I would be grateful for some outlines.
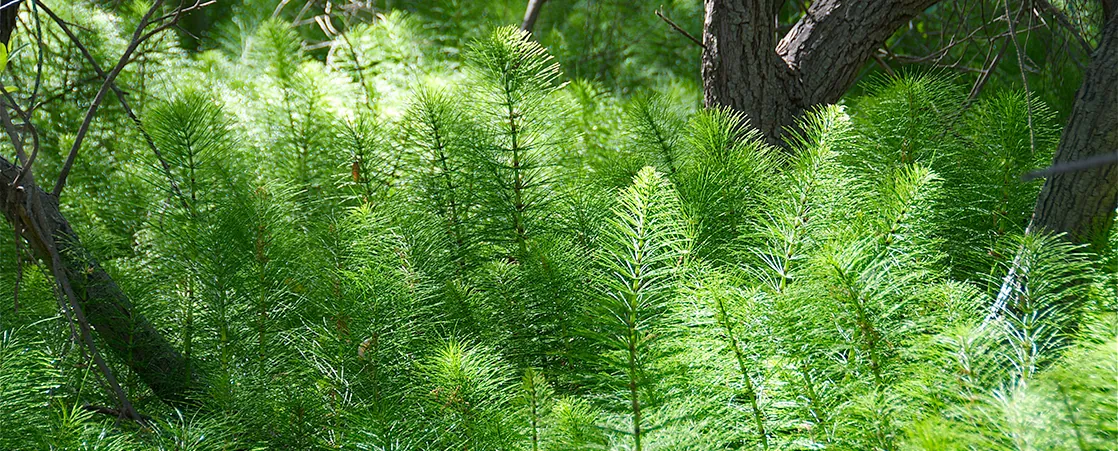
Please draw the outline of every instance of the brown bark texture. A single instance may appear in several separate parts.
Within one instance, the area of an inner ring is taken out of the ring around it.
[[[702,71],[706,107],[727,107],[745,114],[750,125],[758,129],[770,144],[778,145],[786,127],[791,127],[802,114],[816,106],[835,102],[851,87],[864,64],[897,29],[938,0],[824,0],[812,2],[807,12],[781,40],[776,39],[776,17],[784,0],[705,0]]]
[[[1091,165],[1078,170],[1056,173],[1047,178],[1038,197],[1029,231],[1045,230],[1056,233],[1066,233],[1071,242],[1102,245],[1115,218],[1115,212],[1118,207],[1118,163],[1112,159],[1104,164]],[[1112,15],[1105,25],[1097,48],[1088,67],[1054,158],[1054,165],[1063,165],[1108,154],[1118,154],[1118,15]]]
[[[197,378],[188,377],[186,360],[155,328],[146,318],[138,313],[128,298],[99,264],[83,247],[78,237],[60,211],[57,199],[33,183],[17,180],[22,169],[0,156],[0,211],[29,244],[36,256],[56,274],[64,274],[66,278],[58,283],[69,283],[89,324],[108,348],[146,383],[159,398],[172,403],[185,403],[190,381]],[[53,259],[52,250],[57,252],[58,260]],[[60,262],[61,268],[55,268],[55,261]]]

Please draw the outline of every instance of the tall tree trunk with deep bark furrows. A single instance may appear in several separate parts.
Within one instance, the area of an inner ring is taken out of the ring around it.
[[[784,0],[705,0],[702,71],[706,107],[728,107],[744,113],[752,126],[758,129],[771,144],[779,144],[785,127],[793,126],[798,117],[815,106],[836,102],[852,85],[864,64],[898,28],[938,0],[823,0],[813,2],[807,12],[781,40],[776,39],[776,17]]]
[[[1093,165],[1083,169],[1055,173],[1048,177],[1039,195],[1029,229],[1065,233],[1072,242],[1093,244],[1101,246],[1115,218],[1115,212],[1118,207],[1118,162],[1111,159],[1108,163]],[[1118,154],[1118,15],[1112,12],[1104,27],[1098,46],[1087,69],[1067,125],[1063,132],[1054,160],[1056,166],[1111,154]]]
[[[21,171],[20,167],[0,156],[0,211],[29,244],[36,256],[56,274],[61,274],[71,288],[88,323],[109,349],[123,361],[163,400],[174,403],[185,402],[191,380],[196,378],[188,374],[186,360],[153,326],[143,315],[137,313],[128,298],[99,264],[83,247],[79,239],[59,210],[57,199],[31,182],[17,180]]]

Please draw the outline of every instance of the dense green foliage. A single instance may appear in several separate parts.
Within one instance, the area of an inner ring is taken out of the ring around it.
[[[114,403],[60,308],[49,274],[18,252],[0,251],[0,449],[714,450],[729,449],[910,449],[943,450],[1113,449],[1118,438],[1118,253],[1090,254],[1055,237],[1023,235],[1041,182],[1022,182],[1018,176],[1052,161],[1061,113],[1016,90],[989,91],[966,109],[966,84],[941,72],[871,78],[841,104],[812,111],[784,149],[768,147],[733,112],[697,109],[695,82],[670,77],[671,69],[635,72],[614,65],[603,79],[568,78],[563,69],[587,76],[602,61],[579,26],[621,34],[580,8],[565,29],[548,30],[560,58],[512,27],[470,28],[452,18],[426,23],[435,13],[470,15],[469,2],[452,1],[437,11],[391,12],[353,25],[326,50],[308,51],[304,32],[249,6],[232,4],[242,15],[216,28],[215,49],[189,55],[169,32],[146,46],[120,79],[166,165],[161,164],[115,99],[105,102],[61,201],[78,232],[142,312],[200,369],[194,408],[179,412],[158,400],[118,359],[109,361],[149,425],[122,424],[80,408]],[[44,146],[35,170],[43,181],[56,176],[98,78],[64,36],[44,22],[41,88],[32,85],[39,55],[31,46],[13,58],[9,83],[43,102],[34,119]],[[136,12],[77,2],[49,2],[101,60],[110,61],[121,53]],[[659,61],[693,44],[667,33],[673,48],[646,41],[625,64]],[[653,86],[620,94],[616,86]]]

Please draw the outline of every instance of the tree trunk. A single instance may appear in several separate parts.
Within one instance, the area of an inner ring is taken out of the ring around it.
[[[1066,233],[1071,242],[1093,244],[1097,250],[1104,245],[1118,206],[1118,163],[1112,159],[1108,162],[1073,171],[1059,172],[1047,178],[1038,198],[1029,231],[1044,230],[1057,233]],[[1067,125],[1064,130],[1054,160],[1054,165],[1062,165],[1108,154],[1118,154],[1118,13],[1111,16],[1105,25],[1098,46],[1087,69]]]
[[[22,169],[0,156],[0,210],[17,231],[26,239],[38,258],[56,274],[64,274],[71,288],[89,324],[108,347],[146,383],[159,398],[171,403],[185,403],[190,381],[196,379],[188,376],[186,360],[143,316],[137,313],[127,297],[93,257],[89,255],[59,209],[57,199],[31,182],[16,181]],[[61,267],[56,268],[52,250],[57,253]]]
[[[532,32],[540,14],[543,4],[548,0],[529,0],[526,9],[525,15],[522,24],[521,29],[530,33]]]
[[[776,17],[784,0],[705,0],[702,72],[706,107],[723,106],[744,113],[750,125],[758,129],[769,143],[778,145],[785,128],[792,126],[803,113],[818,105],[834,103],[851,87],[863,65],[898,28],[938,0],[824,0],[813,2],[806,14],[780,41],[776,41]]]
[[[0,44],[9,45],[11,36],[18,22],[18,13],[23,0],[10,0],[4,1],[0,0]]]

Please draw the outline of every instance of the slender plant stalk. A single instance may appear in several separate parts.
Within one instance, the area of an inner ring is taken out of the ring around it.
[[[753,413],[758,435],[764,449],[768,451],[769,445],[766,430],[764,423],[764,415],[759,405],[758,398],[752,379],[747,367],[744,356],[734,330],[733,325],[726,310],[725,304],[722,298],[718,296],[717,301],[717,305],[719,312],[718,321],[722,326],[729,345],[733,351],[746,389],[746,396],[750,403]]]

